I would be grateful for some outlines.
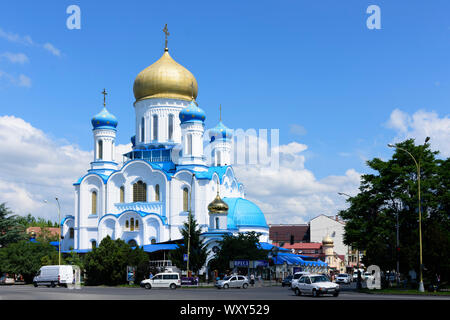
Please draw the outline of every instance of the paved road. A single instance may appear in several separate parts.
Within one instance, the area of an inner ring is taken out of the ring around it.
[[[308,296],[297,296],[289,289],[277,286],[257,288],[220,290],[213,288],[183,288],[175,290],[165,289],[156,289],[148,290],[140,288],[104,287],[84,287],[78,290],[59,287],[54,288],[40,287],[36,288],[31,285],[18,285],[14,286],[0,286],[0,300],[231,300],[235,301],[250,300],[315,300],[423,300],[450,300],[450,297],[430,296],[392,295],[377,295],[360,293],[350,290],[343,290],[338,297],[326,296],[315,298]]]

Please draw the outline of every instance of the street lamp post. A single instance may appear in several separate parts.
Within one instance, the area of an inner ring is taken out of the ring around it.
[[[58,228],[60,229],[59,231],[58,252],[58,262],[60,266],[61,264],[61,214],[60,205],[58,197],[55,197],[56,203],[57,201],[58,215]],[[43,201],[46,203],[48,203],[48,201],[46,200]]]
[[[417,169],[418,191],[418,200],[419,222],[419,256],[420,264],[419,269],[420,277],[419,288],[419,292],[424,292],[423,275],[422,268],[423,270],[422,251],[422,241],[421,218],[421,209],[420,186],[420,157],[418,162],[411,153],[405,149],[392,144],[388,144],[388,147],[395,148],[396,148],[405,152],[413,159]],[[430,140],[429,136],[425,139],[425,143],[426,143]]]

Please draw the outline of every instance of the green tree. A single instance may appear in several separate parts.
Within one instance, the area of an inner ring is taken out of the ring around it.
[[[267,259],[268,252],[260,248],[259,243],[259,239],[260,233],[252,232],[248,232],[244,233],[239,233],[236,236],[227,234],[223,238],[219,243],[219,250],[211,261],[210,266],[212,270],[218,270],[219,272],[223,272],[229,269],[229,262],[233,260],[245,259],[246,260],[260,260]]]
[[[169,254],[169,259],[179,268],[183,270],[187,270],[187,263],[183,260],[183,255],[188,253],[189,236],[190,237],[189,264],[189,269],[195,273],[197,273],[204,265],[206,261],[207,255],[207,249],[203,241],[200,237],[201,233],[202,233],[195,219],[190,214],[190,218],[188,222],[185,222],[181,230],[181,233],[183,237],[183,246],[179,246]]]
[[[6,207],[6,203],[1,203],[0,206],[0,248],[4,247],[11,243],[17,242],[26,238],[25,233],[25,228],[18,222],[17,217],[10,209]]]
[[[126,283],[126,272],[127,266],[133,266],[137,267],[136,282],[142,280],[147,270],[144,266],[149,264],[148,257],[141,247],[133,249],[121,239],[113,240],[108,236],[103,239],[98,247],[85,255],[84,265],[87,276],[87,285],[98,285],[103,284],[112,286]]]
[[[22,240],[18,242],[9,244],[8,246],[0,249],[0,270],[10,273],[21,274],[27,283],[31,283],[34,276],[42,265],[42,259],[46,256],[57,256],[57,252],[54,247],[47,242],[31,242],[27,240]]]
[[[397,257],[400,262],[400,271],[406,273],[412,269],[419,271],[419,229],[417,168],[412,158],[407,153],[400,149],[396,149],[391,160],[386,161],[376,158],[366,162],[375,173],[362,175],[360,188],[360,192],[355,196],[348,199],[350,207],[340,212],[340,216],[347,221],[345,228],[344,242],[366,252],[363,262],[367,265],[374,264],[379,265],[382,270],[396,270]],[[411,153],[420,164],[422,221],[423,262],[429,278],[437,273],[447,279],[449,272],[450,221],[449,190],[450,185],[449,168],[449,159],[441,160],[436,158],[438,152],[431,151],[428,144],[415,146],[413,138],[396,145]],[[399,225],[399,251],[397,250],[396,229],[398,219]]]

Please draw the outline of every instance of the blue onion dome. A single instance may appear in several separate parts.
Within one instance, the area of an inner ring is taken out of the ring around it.
[[[201,122],[203,123],[205,121],[206,115],[204,111],[200,108],[194,100],[192,100],[190,104],[188,106],[181,110],[179,114],[179,118],[182,124],[184,123],[195,122]]]
[[[233,229],[247,227],[253,227],[268,228],[267,222],[266,222],[264,214],[258,206],[252,202],[243,198],[228,197],[224,197],[223,200],[228,206],[228,210],[227,225],[228,229]]]
[[[213,140],[221,138],[224,139],[231,139],[233,136],[233,130],[225,126],[221,120],[215,127],[209,130],[209,135],[211,139],[211,141],[215,141]]]
[[[117,118],[106,109],[106,107],[103,107],[102,111],[93,117],[91,121],[92,124],[94,129],[116,129],[118,123]]]

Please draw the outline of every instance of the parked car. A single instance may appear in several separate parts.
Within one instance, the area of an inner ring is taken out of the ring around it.
[[[338,284],[331,282],[326,276],[317,274],[311,274],[309,275],[305,275],[300,278],[294,285],[295,286],[293,289],[298,296],[302,294],[310,294],[316,297],[326,294],[331,294],[336,298],[339,294],[340,288]]]
[[[225,276],[222,280],[218,280],[215,285],[218,289],[227,289],[232,287],[237,288],[242,288],[246,289],[249,285],[249,281],[247,277],[239,275],[233,275],[231,276]]]
[[[4,273],[0,275],[0,284],[8,285],[10,284],[14,284],[15,282],[15,281],[14,277],[8,274],[8,273]]]
[[[338,274],[335,279],[335,282],[338,283],[343,283],[347,284],[351,283],[352,279],[350,275],[345,273],[341,273],[343,274]]]
[[[290,288],[293,277],[293,275],[289,275],[283,279],[282,282],[282,287],[289,286]]]
[[[167,272],[165,273],[159,273],[154,276],[150,279],[146,279],[141,281],[140,286],[147,289],[158,288],[169,288],[175,290],[176,288],[181,286],[181,279],[179,274],[177,273],[171,272]]]
[[[310,274],[309,272],[305,272],[301,271],[302,272],[296,272],[293,276],[293,278],[291,282],[291,286],[290,286],[293,291],[294,287],[294,284],[304,275]]]
[[[66,285],[74,283],[74,275],[75,271],[71,265],[50,265],[48,266],[42,266],[36,275],[33,279],[33,283],[36,288],[39,285],[45,285],[49,287],[54,287],[57,285],[68,286]]]

